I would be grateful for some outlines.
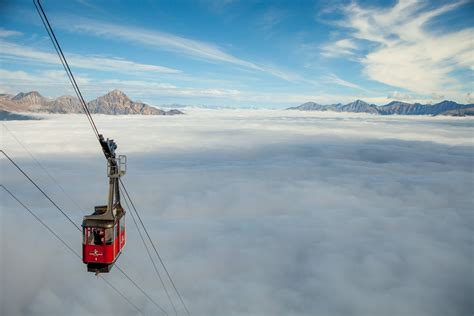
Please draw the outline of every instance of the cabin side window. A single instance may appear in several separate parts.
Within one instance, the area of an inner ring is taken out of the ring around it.
[[[125,228],[125,217],[122,217],[120,220],[120,233],[122,234],[124,232]]]
[[[105,231],[105,244],[107,245],[111,245],[113,241],[114,234],[113,233],[113,228],[106,228]]]
[[[90,228],[86,227],[84,228],[83,229],[83,244],[87,244],[88,239],[89,229]]]

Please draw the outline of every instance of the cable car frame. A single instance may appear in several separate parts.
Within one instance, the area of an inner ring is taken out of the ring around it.
[[[91,215],[84,216],[82,225],[83,229],[83,245],[82,249],[83,261],[87,266],[88,272],[105,273],[109,272],[119,256],[126,243],[125,211],[120,202],[120,194],[119,183],[120,177],[124,175],[126,171],[126,156],[122,155],[116,157],[115,150],[117,146],[113,140],[105,140],[100,133],[99,140],[107,160],[107,174],[109,181],[108,201],[107,205],[95,206],[94,211]]]

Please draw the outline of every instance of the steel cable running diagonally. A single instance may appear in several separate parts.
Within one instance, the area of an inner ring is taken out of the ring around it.
[[[78,209],[82,209],[80,205],[72,198],[62,186],[59,182],[47,169],[28,149],[3,122],[2,124],[3,126],[13,139],[22,147],[35,162],[50,178],[62,191],[65,195]],[[161,276],[154,260],[144,239],[143,235],[133,214],[133,212],[131,212],[132,219],[138,231],[142,241],[153,265],[155,271],[162,285],[171,304],[176,316],[178,314],[175,305],[172,300]],[[124,199],[128,209],[130,209],[127,199]],[[124,196],[122,188],[118,188],[121,190],[121,195]]]
[[[60,207],[46,194],[44,190],[42,190],[30,176],[8,155],[4,150],[0,150],[0,151],[23,175],[52,203],[55,208],[67,218],[69,222],[73,225],[81,232],[82,232],[81,228],[73,221],[71,217],[64,212],[61,207]]]
[[[100,143],[99,137],[99,133],[94,121],[93,120],[90,112],[80,90],[73,74],[58,42],[53,30],[45,13],[39,0],[32,0],[44,26],[52,42],[56,52],[59,57],[64,69],[66,72],[69,79],[85,113],[94,132],[96,137]]]
[[[80,101],[86,115],[92,127],[97,138],[100,143],[99,135],[100,135],[93,119],[76,81],[63,52],[40,2],[40,0],[33,0],[36,9],[50,38],[73,87]],[[121,179],[120,182],[140,221],[154,250],[158,257],[175,291],[188,315],[190,315],[189,311],[183,300],[181,295],[178,290],[165,265],[143,223]]]
[[[81,210],[82,208],[68,193],[55,177],[50,173],[47,169],[28,149],[15,135],[7,126],[7,125],[2,122],[2,125],[5,129],[10,135],[23,149],[44,172],[58,187],[67,198],[76,206],[78,210]]]
[[[50,197],[31,177],[3,150],[0,150],[0,152],[31,182],[55,207],[57,209],[82,233],[81,229],[66,213],[62,208],[58,206],[58,204],[53,201]],[[137,289],[161,311],[166,315],[169,315],[163,307],[159,304],[140,286],[117,264],[115,264],[116,268],[134,285]]]
[[[68,244],[52,229],[28,207],[15,195],[7,188],[2,184],[0,184],[0,187],[6,192],[15,200],[26,210],[41,224],[56,238],[69,250],[80,260],[82,261],[82,257]],[[129,304],[134,308],[141,314],[143,315],[143,311],[137,306],[109,281],[101,275],[99,275],[104,282],[109,286],[118,294]]]
[[[184,301],[173,280],[165,265],[163,260],[156,247],[141,218],[123,182],[120,178],[119,180],[121,185],[125,193],[126,198],[129,200],[133,210],[134,210],[140,222],[142,227],[146,234],[149,241],[153,248],[155,253],[159,259],[160,262],[167,275],[167,276],[175,291],[188,316],[190,315],[189,311]]]
[[[133,221],[136,227],[143,244],[150,259],[152,263],[156,273],[163,287],[176,315],[178,315],[178,313],[175,305],[174,304],[161,276],[152,255],[151,254],[147,244],[139,227],[134,215],[132,211],[130,213]],[[127,198],[124,198],[125,204],[126,202],[127,209],[131,210],[130,206],[127,200]],[[119,187],[121,195],[124,196],[122,187]]]

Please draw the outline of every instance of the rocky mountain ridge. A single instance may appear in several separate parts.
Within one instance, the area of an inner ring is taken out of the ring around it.
[[[12,112],[36,112],[64,114],[69,113],[83,113],[83,109],[79,101],[76,97],[68,96],[63,96],[53,99],[46,98],[36,91],[25,93],[21,92],[14,96],[7,94],[0,94],[0,110]],[[93,113],[115,115],[126,115],[130,114],[149,115],[170,115],[183,114],[181,111],[174,109],[166,111],[153,107],[141,102],[132,101],[126,94],[119,90],[114,90],[87,103],[90,112]]]
[[[391,115],[395,114],[402,115],[430,115],[434,116],[439,115],[465,116],[474,114],[474,104],[459,104],[455,102],[446,100],[432,105],[431,104],[409,103],[398,101],[393,101],[385,105],[379,106],[373,104],[369,104],[361,100],[357,100],[347,104],[336,104],[324,105],[312,102],[308,102],[296,107],[291,107],[286,110],[315,111],[330,111],[341,112],[364,113],[369,113],[383,115]]]

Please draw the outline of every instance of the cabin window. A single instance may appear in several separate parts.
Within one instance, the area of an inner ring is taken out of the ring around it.
[[[125,217],[122,217],[120,220],[120,233],[123,233],[125,230]]]
[[[107,245],[111,245],[113,241],[114,234],[113,233],[113,228],[106,228],[105,231],[105,244]]]
[[[89,228],[88,240],[88,244],[93,245],[103,245],[105,240],[105,236],[104,229],[102,228],[91,227],[93,228]]]

